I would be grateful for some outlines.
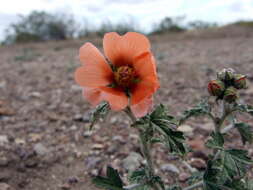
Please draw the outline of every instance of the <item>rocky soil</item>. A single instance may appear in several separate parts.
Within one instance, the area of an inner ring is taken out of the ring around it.
[[[129,168],[134,168],[143,165],[138,144],[138,137],[135,130],[129,127],[130,121],[123,113],[111,113],[105,122],[97,123],[92,132],[88,131],[90,108],[81,95],[81,88],[74,83],[73,73],[79,65],[78,56],[78,48],[89,39],[74,41],[56,42],[0,47],[0,190],[97,190],[90,182],[90,176],[104,173],[108,163],[119,170],[123,177]],[[167,35],[151,37],[153,50],[158,64],[158,71],[161,83],[161,87],[155,98],[156,102],[162,102],[170,108],[172,114],[179,116],[182,111],[192,106],[203,97],[207,96],[206,83],[215,77],[215,72],[225,67],[231,67],[243,74],[247,74],[250,84],[248,89],[241,93],[242,101],[253,104],[253,37],[248,36],[218,37],[201,38],[193,37],[173,38]],[[200,171],[205,169],[208,151],[204,146],[207,137],[212,130],[212,123],[206,119],[195,119],[187,122],[182,128],[186,133],[187,139],[194,151],[187,158],[190,165]],[[179,162],[178,158],[169,154],[164,147],[156,145],[154,153],[155,163],[162,172],[166,183],[175,183],[176,175],[180,181],[183,185],[189,176],[189,170]],[[235,130],[228,137],[230,147],[243,147],[238,134]],[[92,42],[101,47],[102,39],[92,39]],[[240,118],[253,124],[252,118],[245,116]],[[247,145],[251,157],[253,157],[253,146]]]

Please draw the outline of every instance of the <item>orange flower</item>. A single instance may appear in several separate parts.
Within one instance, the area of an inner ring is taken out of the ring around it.
[[[136,117],[141,117],[147,114],[152,105],[152,94],[159,88],[159,84],[156,71],[155,60],[150,50],[150,44],[148,39],[144,35],[133,32],[129,32],[122,36],[121,36],[114,32],[105,34],[103,41],[103,47],[106,58],[101,54],[97,48],[90,43],[85,43],[80,49],[80,53],[79,55],[82,66],[75,71],[75,79],[78,84],[83,87],[83,95],[94,106],[98,104],[102,101],[107,101],[110,105],[111,109],[117,111],[122,110],[130,104],[130,108]]]

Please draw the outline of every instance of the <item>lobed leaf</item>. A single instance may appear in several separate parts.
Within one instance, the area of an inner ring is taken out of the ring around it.
[[[249,142],[251,144],[253,141],[253,132],[251,126],[245,123],[237,123],[236,122],[235,127],[238,131],[240,133],[243,144],[246,144],[244,143]]]
[[[117,171],[117,170],[114,169],[110,167],[107,167],[107,177],[98,176],[93,179],[92,182],[99,187],[103,188],[107,190],[109,189],[116,190],[124,190],[123,187],[123,183]]]
[[[236,104],[234,108],[236,112],[237,111],[244,112],[248,113],[253,116],[253,106],[249,105],[240,104]]]
[[[198,104],[192,108],[183,112],[183,116],[182,117],[180,120],[180,124],[181,124],[188,119],[192,117],[196,117],[205,115],[209,115],[211,113],[211,109],[210,105],[209,105],[207,100],[204,100],[202,101]]]
[[[224,138],[222,134],[218,132],[212,132],[211,137],[213,138],[209,140],[208,140],[206,144],[207,147],[209,148],[218,149],[222,149],[224,144]]]

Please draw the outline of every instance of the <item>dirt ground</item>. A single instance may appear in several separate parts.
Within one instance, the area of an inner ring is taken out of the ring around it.
[[[127,172],[124,168],[125,160],[131,152],[140,153],[136,131],[129,127],[130,121],[123,113],[111,113],[105,122],[96,124],[92,134],[87,131],[90,108],[81,95],[81,88],[74,83],[73,76],[75,70],[79,65],[78,48],[89,39],[70,41],[0,47],[0,184],[4,184],[12,189],[39,190],[96,190],[90,181],[92,175],[105,173],[105,167],[109,164],[120,170],[121,174]],[[172,114],[179,115],[184,110],[192,106],[207,94],[206,86],[208,81],[214,78],[216,71],[225,67],[231,67],[243,74],[247,75],[250,83],[249,88],[241,93],[241,99],[249,104],[253,104],[253,37],[241,35],[233,36],[213,36],[207,38],[185,36],[176,38],[164,35],[151,37],[152,47],[157,60],[159,77],[161,82],[161,87],[155,97],[156,103],[161,102],[170,108]],[[203,145],[212,128],[209,120],[198,119],[187,122],[188,127],[187,138],[195,153],[189,154],[188,159],[192,166],[200,170],[204,170],[208,151]],[[179,182],[184,184],[190,172],[178,161],[176,157],[171,155],[162,146],[156,146],[154,151],[155,163],[161,167],[166,183],[175,183],[175,175],[179,177]],[[231,132],[229,136],[229,147],[243,147],[237,132]],[[102,39],[92,39],[93,44],[101,47]],[[253,157],[253,146],[247,145],[251,157]],[[248,116],[241,118],[253,123]]]

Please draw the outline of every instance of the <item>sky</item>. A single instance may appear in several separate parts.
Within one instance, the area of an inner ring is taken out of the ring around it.
[[[79,22],[84,23],[88,21],[94,26],[98,26],[105,21],[110,21],[113,23],[118,23],[128,21],[134,21],[139,27],[141,29],[145,31],[149,31],[155,23],[159,23],[160,20],[167,16],[170,17],[185,16],[188,21],[197,20],[201,20],[223,24],[239,20],[248,20],[253,19],[253,0],[21,0],[7,0],[1,2],[0,11],[0,39],[3,39],[5,28],[12,23],[18,21],[18,14],[26,15],[35,10],[41,10],[53,13],[59,13],[72,14]]]

